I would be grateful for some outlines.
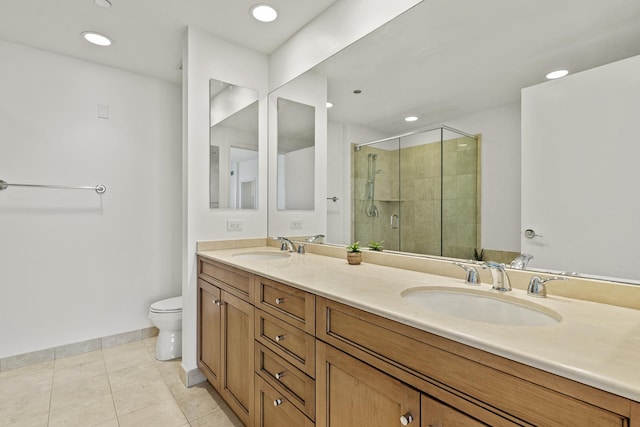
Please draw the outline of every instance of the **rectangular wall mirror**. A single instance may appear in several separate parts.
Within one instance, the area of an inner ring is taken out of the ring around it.
[[[210,208],[235,209],[258,209],[258,157],[258,91],[210,79],[210,162],[209,166],[210,176]]]
[[[278,173],[277,198],[278,210],[314,210],[315,154],[315,107],[280,97],[277,100],[277,165]]]
[[[329,158],[325,170],[315,172],[326,177],[326,192],[317,200],[327,198],[326,226],[318,232],[326,235],[326,242],[343,246],[353,241],[384,240],[384,248],[428,255],[440,253],[445,256],[509,263],[522,251],[534,256],[526,268],[542,271],[577,273],[637,283],[640,273],[631,248],[638,220],[624,221],[633,210],[625,188],[639,179],[637,169],[623,165],[635,146],[627,143],[635,128],[631,103],[620,102],[630,93],[637,101],[637,81],[618,70],[607,82],[622,90],[614,99],[598,76],[614,74],[597,68],[640,55],[639,2],[631,0],[612,0],[606,3],[593,0],[542,0],[534,4],[496,0],[435,0],[421,3],[284,86],[312,78],[326,83],[327,122],[316,121],[316,130],[325,125]],[[482,138],[482,154],[476,162],[465,147],[449,152],[443,139],[441,181],[429,165],[430,153],[412,153],[401,144],[408,134],[447,125]],[[577,187],[552,203],[548,191],[529,199],[528,182],[557,190],[576,182]],[[375,146],[356,154],[352,146],[395,137],[402,141],[391,150],[374,151]],[[286,229],[286,223],[273,221],[269,216],[269,234],[288,232],[292,236],[313,234]],[[600,214],[599,220],[587,223],[584,207],[574,210],[583,194],[590,212]],[[564,67],[572,73],[561,80],[547,81],[546,74]],[[574,234],[565,238],[570,228],[559,221],[559,213],[571,215]],[[476,165],[476,173],[453,174],[448,168]],[[527,89],[541,84],[546,90],[536,98],[526,97]],[[588,152],[597,164],[584,170]],[[554,149],[569,153],[569,161],[562,161]],[[537,98],[548,99],[553,108],[544,106]],[[551,250],[574,247],[551,256]],[[612,197],[618,194],[626,198],[622,203]],[[607,105],[606,111],[596,110],[596,105]],[[454,190],[465,198],[450,197]],[[526,233],[530,228],[535,234],[530,240]],[[550,111],[558,111],[558,118],[550,117]],[[478,31],[477,23],[482,21],[483,31]],[[569,90],[580,90],[569,98]],[[531,150],[546,148],[540,154]],[[580,117],[573,123],[568,117]]]

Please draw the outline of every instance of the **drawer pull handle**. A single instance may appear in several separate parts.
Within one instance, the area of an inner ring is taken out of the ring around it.
[[[284,401],[280,398],[279,398],[275,400],[274,401],[273,403],[274,405],[276,407],[282,404],[283,402]]]
[[[275,299],[275,303],[278,305],[283,304],[285,302],[285,298],[281,297]]]
[[[275,337],[275,341],[278,342],[283,341],[285,339],[285,335],[279,335]]]
[[[217,300],[213,300],[213,301],[215,305],[220,306],[224,304],[225,303],[221,300],[215,299]]]
[[[281,372],[277,373],[274,376],[275,378],[279,380],[280,379],[286,375],[286,371]]]
[[[409,413],[407,413],[400,417],[400,421],[403,426],[407,426],[409,424],[413,421],[413,416]]]

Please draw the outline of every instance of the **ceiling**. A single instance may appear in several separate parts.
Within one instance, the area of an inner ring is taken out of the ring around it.
[[[168,80],[176,82],[181,82],[181,73],[178,67],[181,62],[183,36],[187,26],[193,26],[203,31],[251,49],[267,54],[271,53],[306,24],[336,0],[269,0],[279,13],[278,19],[271,23],[261,23],[250,17],[249,8],[262,0],[111,0],[112,6],[107,9],[97,6],[93,0],[1,0],[0,5],[0,39]],[[107,48],[90,45],[81,37],[81,33],[88,30],[100,32],[114,39],[114,44]]]
[[[329,111],[329,119],[337,122],[361,124],[388,136],[397,135],[454,118],[519,101],[522,88],[544,82],[547,72],[564,68],[574,73],[640,54],[640,0],[427,0],[316,67],[314,71],[327,74],[330,100],[335,105]],[[410,115],[419,117],[418,122],[408,123],[402,119]],[[362,94],[354,95],[353,89],[362,89]]]

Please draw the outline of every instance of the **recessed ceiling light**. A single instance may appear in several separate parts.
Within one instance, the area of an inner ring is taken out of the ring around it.
[[[331,102],[326,102],[326,108],[330,108],[334,106],[333,105]]]
[[[82,33],[83,37],[89,42],[96,45],[101,46],[109,46],[112,44],[112,40],[108,37],[102,34],[95,32],[87,31]]]
[[[110,1],[108,0],[94,0],[94,3],[99,6],[105,8],[110,8],[112,5]]]
[[[555,79],[563,77],[569,74],[569,71],[567,70],[557,70],[547,74],[546,77],[548,79]]]
[[[410,122],[417,121],[418,119],[418,117],[414,116],[409,116],[404,118],[405,121]]]
[[[263,22],[270,22],[274,21],[277,17],[277,11],[272,7],[268,5],[264,4],[257,4],[252,6],[250,10],[253,17],[257,20]]]

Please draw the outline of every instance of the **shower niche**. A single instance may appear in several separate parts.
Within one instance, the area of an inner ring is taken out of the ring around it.
[[[440,127],[435,129],[353,145],[352,156],[352,239],[365,247],[371,241],[383,241],[384,249],[432,255],[469,259],[473,259],[480,246],[480,149],[479,138],[448,127]]]

